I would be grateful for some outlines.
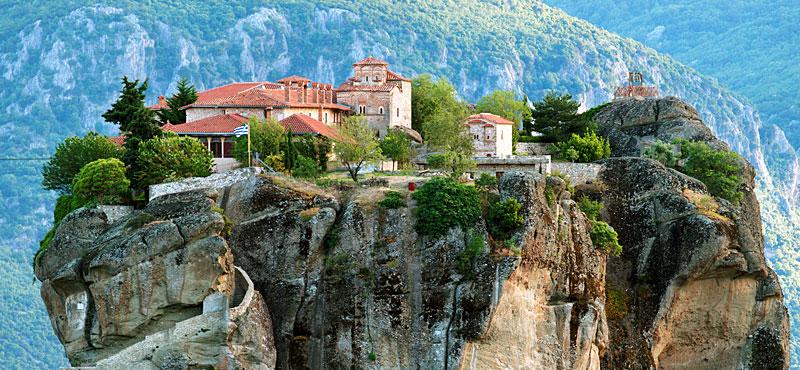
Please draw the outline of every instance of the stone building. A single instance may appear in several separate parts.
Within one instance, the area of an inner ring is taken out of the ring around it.
[[[390,128],[399,127],[411,129],[411,80],[400,75],[388,69],[388,63],[378,59],[369,57],[353,64],[354,76],[350,77],[336,89],[337,102],[350,108],[352,113],[364,115],[369,125],[382,137],[387,133]]]
[[[474,151],[476,157],[484,157],[507,158],[511,157],[513,152],[513,128],[514,122],[499,116],[488,113],[482,113],[469,116],[465,122],[470,135],[473,139]]]
[[[643,73],[639,72],[629,72],[627,85],[617,87],[614,94],[614,98],[637,97],[645,98],[646,97],[658,97],[659,93],[658,88],[654,86],[644,86],[644,80]]]

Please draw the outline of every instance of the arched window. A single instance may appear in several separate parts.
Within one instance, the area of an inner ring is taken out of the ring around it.
[[[381,107],[379,107],[379,114],[383,115],[384,113],[384,109],[381,105]]]
[[[377,82],[379,82],[381,80],[379,75],[375,75],[374,77],[374,81]]]

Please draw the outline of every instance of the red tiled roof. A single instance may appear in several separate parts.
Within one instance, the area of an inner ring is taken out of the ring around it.
[[[318,120],[303,114],[294,114],[280,121],[283,126],[295,134],[317,134],[336,140],[340,140],[341,137],[336,129],[326,125]]]
[[[390,81],[404,81],[411,82],[411,80],[397,73],[390,70],[387,70],[387,80]]]
[[[147,107],[150,109],[153,110],[160,110],[169,108],[166,102],[166,98],[162,95],[158,97],[158,103]]]
[[[297,75],[293,75],[291,76],[285,77],[276,81],[276,82],[280,83],[295,82],[309,82],[312,80],[298,75]]]
[[[468,117],[467,120],[468,123],[483,123],[480,121],[487,121],[496,124],[504,124],[513,125],[514,122],[497,115],[489,113],[480,113]]]
[[[388,63],[384,61],[370,56],[360,61],[353,64],[353,66],[368,65],[388,65]]]
[[[349,108],[335,103],[322,103],[286,101],[286,92],[283,85],[272,84],[274,86],[266,86],[266,88],[251,88],[229,95],[212,98],[203,99],[183,108],[211,107],[215,108],[220,107],[254,107],[270,109],[276,107],[309,108],[323,108],[345,110],[349,110]]]
[[[340,85],[336,90],[339,91],[371,91],[386,92],[390,91],[395,87],[399,84],[395,81],[389,81],[383,84],[375,85],[354,85],[352,80],[348,80]]]
[[[270,82],[236,82],[199,92],[198,93],[198,98],[195,104],[206,104],[207,101],[211,101],[222,98],[229,97],[254,88],[262,86],[266,88],[280,88],[282,85]]]
[[[126,138],[127,137],[123,135],[119,135],[119,136],[108,137],[109,140],[115,144],[119,146],[123,146]]]
[[[248,121],[248,118],[237,114],[227,114],[225,115],[219,115],[181,124],[174,125],[169,123],[162,126],[162,130],[176,133],[187,134],[232,134],[235,128],[240,126]]]
[[[621,86],[616,89],[615,93],[615,97],[658,97],[658,91],[657,87],[649,86]]]

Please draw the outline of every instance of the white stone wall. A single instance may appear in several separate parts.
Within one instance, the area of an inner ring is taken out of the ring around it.
[[[411,83],[409,82],[403,81],[400,88],[393,89],[390,93],[390,98],[389,127],[394,127],[399,126],[411,128],[411,113]]]
[[[496,154],[498,157],[505,158],[509,157],[513,155],[513,125],[497,125],[496,128]]]

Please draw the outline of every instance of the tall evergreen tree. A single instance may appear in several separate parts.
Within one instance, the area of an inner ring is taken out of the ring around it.
[[[561,141],[568,139],[572,133],[581,135],[586,129],[587,123],[577,119],[577,112],[580,106],[578,102],[574,101],[570,94],[559,95],[554,92],[550,92],[542,100],[533,103],[534,108],[531,113],[533,121],[533,130],[543,133],[548,140]]]
[[[186,123],[186,112],[180,108],[193,103],[198,99],[197,91],[194,86],[190,84],[188,80],[183,76],[178,83],[176,93],[169,97],[166,101],[168,108],[162,110],[157,112],[158,117],[161,123],[164,124],[168,122],[175,124]]]
[[[139,183],[135,179],[134,175],[141,167],[138,163],[139,144],[162,134],[155,118],[155,113],[144,105],[145,94],[148,86],[147,79],[139,85],[139,80],[131,81],[125,76],[122,80],[123,85],[120,96],[110,109],[102,115],[106,121],[117,124],[122,132],[126,137],[124,146],[125,150],[123,161],[126,165],[128,178],[133,180],[131,185],[135,189],[140,189]]]

